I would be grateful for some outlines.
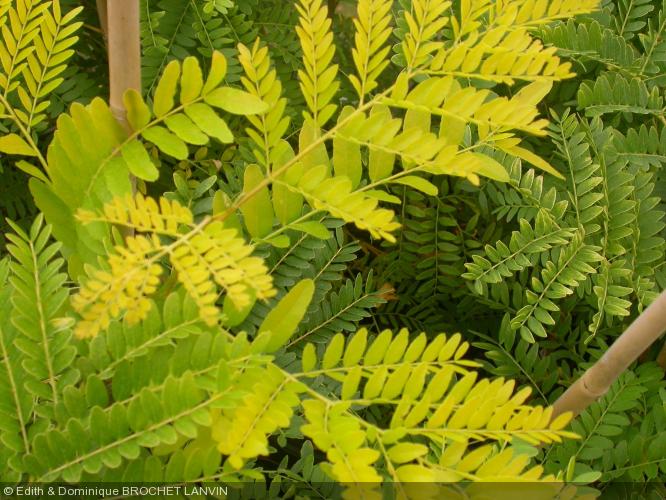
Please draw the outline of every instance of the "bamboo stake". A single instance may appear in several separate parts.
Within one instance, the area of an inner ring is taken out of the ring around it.
[[[108,25],[107,4],[107,0],[96,0],[97,10],[101,28],[104,34],[105,43],[107,42],[108,30]]]
[[[600,397],[604,395],[612,384],[619,376],[625,370],[666,331],[666,290],[659,296],[628,328],[613,344],[596,363],[585,372],[554,404],[553,419],[563,413],[570,411],[577,415]]]
[[[115,117],[124,127],[128,127],[123,101],[123,95],[129,89],[141,90],[141,59],[140,36],[140,0],[112,0],[107,3],[107,29],[110,82],[110,105]]]

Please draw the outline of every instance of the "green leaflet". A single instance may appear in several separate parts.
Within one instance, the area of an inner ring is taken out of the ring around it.
[[[301,213],[303,202],[303,196],[290,190],[282,182],[273,184],[272,199],[275,212],[281,224],[285,225],[297,219]],[[274,170],[279,170],[285,164],[293,159],[295,155],[293,150],[287,141],[279,141],[273,152],[274,158],[271,159]],[[286,183],[291,184],[296,182],[302,175],[303,167],[302,163],[297,162],[286,170],[281,177]]]
[[[325,144],[322,142],[315,143],[321,137],[321,132],[311,120],[305,120],[299,136],[299,153],[301,153],[301,162],[305,171],[320,166],[325,166],[330,176],[330,163]]]
[[[8,134],[0,137],[0,152],[7,154],[31,156],[37,156],[34,150],[26,141],[16,134]]]
[[[227,60],[221,52],[213,51],[210,70],[202,89],[202,94],[207,94],[219,86],[224,81],[228,67]]]
[[[173,132],[177,137],[188,144],[199,145],[205,145],[208,141],[208,137],[184,114],[178,114],[165,118],[165,123],[169,130]]]
[[[186,144],[181,139],[164,127],[160,126],[154,126],[144,130],[142,134],[143,137],[157,146],[162,152],[179,160],[187,159],[188,154],[188,149]]]
[[[153,111],[156,117],[160,118],[173,109],[175,102],[174,98],[176,91],[180,74],[180,63],[177,61],[171,61],[166,67],[162,76],[156,88],[153,100]]]
[[[314,290],[314,283],[310,280],[306,279],[301,281],[290,290],[267,316],[258,331],[258,336],[267,335],[268,339],[263,349],[266,353],[271,353],[276,351],[287,343],[290,338],[296,330],[306,311],[311,301]]]
[[[353,189],[357,187],[361,180],[362,172],[361,148],[358,144],[345,139],[343,135],[346,133],[345,127],[340,127],[340,135],[336,135],[333,141],[333,159],[332,159],[335,175],[343,175],[348,177],[351,181]],[[354,107],[347,106],[341,110],[338,120],[338,123],[342,122],[350,115],[354,112]]]
[[[185,107],[185,113],[199,129],[206,134],[217,139],[223,143],[229,143],[233,142],[234,137],[226,122],[215,113],[210,107],[200,103],[196,103]]]
[[[269,192],[266,186],[259,187],[265,180],[265,176],[258,165],[254,164],[246,167],[244,176],[243,191],[244,195],[252,194],[244,204],[241,209],[246,227],[251,236],[255,238],[261,238],[269,234],[273,226],[274,218],[274,214]]]
[[[504,166],[492,158],[486,155],[478,153],[464,153],[457,156],[456,160],[459,162],[458,167],[463,169],[498,181],[507,182],[509,179],[509,175]]]
[[[149,107],[143,100],[140,94],[134,89],[128,89],[123,97],[124,106],[127,111],[127,121],[134,131],[143,129],[150,123],[151,117],[151,112]]]
[[[242,231],[242,226],[238,216],[235,210],[230,213],[227,212],[232,205],[231,199],[222,191],[216,191],[216,192],[213,198],[213,204],[212,211],[214,215],[228,214],[227,218],[223,222],[226,227],[236,229],[240,234]]]
[[[149,181],[155,181],[159,176],[159,172],[149,157],[144,147],[137,141],[129,141],[121,149],[121,154],[128,167],[130,173],[141,179]]]
[[[266,104],[258,98],[247,93],[230,87],[222,87],[205,94],[204,99],[207,104],[216,107],[233,114],[244,115],[251,115],[265,112],[268,108]]]
[[[392,173],[395,160],[395,154],[383,151],[379,149],[371,149],[369,155],[369,163],[368,167],[370,180],[374,182],[386,178]],[[383,121],[391,121],[391,112],[389,107],[384,105],[374,105],[371,111],[371,115],[380,115]],[[399,120],[393,120],[391,123],[399,126]],[[382,146],[382,141],[378,143]]]
[[[65,205],[63,201],[52,192],[46,184],[36,179],[31,179],[29,185],[32,193],[45,216],[51,220],[54,225],[54,233],[59,241],[73,249],[76,245],[77,235],[75,227],[75,221],[69,208]]]
[[[395,181],[396,184],[400,184],[412,187],[417,190],[429,195],[434,196],[438,194],[438,188],[428,181],[420,177],[414,176],[404,176],[406,177],[401,177]]]
[[[198,97],[202,92],[204,83],[203,80],[203,76],[200,65],[195,57],[188,57],[183,62],[182,68],[183,76],[181,81],[180,104],[188,104]]]
[[[250,301],[243,307],[237,307],[227,295],[224,300],[223,309],[223,324],[228,327],[232,327],[240,325],[247,317],[256,303],[256,296],[251,297]]]
[[[296,230],[301,232],[306,233],[322,240],[326,240],[330,237],[330,233],[328,229],[322,224],[318,222],[314,221],[292,224],[291,227]]]

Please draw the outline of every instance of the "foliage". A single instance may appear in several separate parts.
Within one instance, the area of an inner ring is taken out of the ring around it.
[[[610,492],[614,481],[658,481],[664,478],[665,393],[661,368],[646,361],[634,366],[566,430],[569,415],[552,419],[549,406],[666,286],[664,205],[666,4],[658,1],[410,0],[323,1],[141,0],[143,91],[125,93],[128,129],[119,125],[106,102],[105,48],[94,1],[0,0],[0,198],[6,243],[0,258],[0,295],[8,306],[0,312],[0,480],[248,482],[268,495],[311,495],[315,483],[335,497],[337,487],[324,481],[344,483],[344,496],[381,498],[380,481],[388,481],[403,497],[453,495],[447,486],[413,489],[409,482],[524,481],[553,495],[574,496],[563,482],[590,483]],[[460,490],[473,497],[487,494],[479,484],[463,484]]]
[[[79,355],[70,343],[72,319],[24,314],[32,304],[49,316],[61,311],[69,290],[63,286],[64,274],[58,272],[63,260],[57,257],[60,244],[47,245],[51,230],[38,219],[27,234],[11,235],[11,260],[2,263],[3,292],[11,296],[12,312],[2,312],[2,345],[7,408],[3,412],[3,440],[13,452],[7,459],[4,477],[75,481],[87,477],[111,477],[115,470],[141,470],[150,475],[150,460],[159,460],[159,448],[175,446],[162,480],[183,475],[183,454],[196,452],[199,460],[187,465],[188,477],[206,480],[209,476],[235,478],[249,459],[269,453],[267,436],[279,428],[289,427],[295,407],[302,405],[307,423],[301,428],[328,457],[331,463],[322,465],[336,480],[360,482],[381,478],[372,464],[381,458],[394,480],[429,477],[451,480],[472,477],[497,478],[507,475],[535,480],[541,476],[541,467],[525,469],[528,463],[508,448],[502,451],[487,445],[466,461],[459,461],[471,441],[507,441],[516,436],[533,443],[558,441],[574,434],[561,430],[570,418],[567,414],[550,422],[550,409],[524,405],[529,389],[513,393],[514,383],[503,379],[477,381],[476,364],[461,359],[469,347],[458,334],[448,338],[443,334],[428,342],[424,333],[411,339],[406,329],[394,337],[387,329],[369,341],[367,329],[358,330],[346,346],[342,333],[334,336],[319,361],[313,344],[308,344],[303,352],[302,371],[289,371],[275,363],[270,355],[285,345],[298,326],[314,293],[313,280],[302,280],[286,294],[264,320],[254,340],[208,323],[187,286],[156,303],[149,299],[140,325],[131,310],[122,321],[109,321]],[[392,422],[387,428],[363,419],[350,405],[395,405]],[[450,441],[451,452],[429,460],[428,445],[411,442],[412,438],[441,446]],[[340,399],[333,399],[328,386],[317,381],[323,377],[342,383]],[[361,445],[367,458],[352,466],[344,457]],[[167,225],[156,214],[150,227],[177,225],[177,211]],[[23,398],[18,382],[31,390],[32,398]],[[33,260],[43,267],[26,274]],[[76,326],[85,325],[85,336],[92,333],[85,319]],[[485,401],[483,412],[473,411],[480,401]],[[167,361],[155,370],[156,357]],[[428,417],[425,434],[419,424]],[[44,283],[29,280],[37,275]],[[217,456],[217,467],[208,467]],[[490,393],[497,399],[488,405]],[[78,309],[78,298],[71,305]]]

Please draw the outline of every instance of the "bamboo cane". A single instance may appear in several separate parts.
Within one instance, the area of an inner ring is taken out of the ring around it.
[[[141,59],[140,36],[140,11],[139,0],[112,0],[107,3],[107,28],[109,69],[110,77],[110,105],[115,117],[124,127],[128,127],[123,101],[123,94],[130,89],[141,90]]]
[[[596,363],[585,372],[554,404],[553,418],[568,411],[572,412],[576,415],[583,411],[591,404],[606,393],[609,388],[618,377],[625,370],[666,331],[666,291],[664,291],[629,327],[613,344]]]
[[[98,15],[100,21],[100,25],[103,32],[104,33],[105,43],[107,42],[108,31],[107,10],[107,0],[96,0]]]

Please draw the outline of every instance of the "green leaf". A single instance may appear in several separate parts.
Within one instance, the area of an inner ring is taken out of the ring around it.
[[[502,182],[508,182],[510,179],[508,172],[504,166],[489,156],[479,153],[466,153],[476,159],[477,163],[475,166],[475,173]]]
[[[16,162],[16,167],[25,172],[31,176],[36,178],[48,184],[50,182],[46,175],[44,174],[42,170],[35,166],[23,160]]]
[[[404,463],[409,462],[427,454],[428,450],[427,446],[421,444],[411,443],[400,443],[388,449],[387,455],[392,462],[397,463]]]
[[[290,238],[286,235],[279,235],[262,241],[271,245],[276,248],[288,248],[291,242]]]
[[[36,156],[38,155],[35,151],[26,141],[16,134],[11,133],[0,138],[0,152],[13,155]]]
[[[186,104],[199,97],[203,87],[203,75],[199,64],[196,58],[192,56],[189,56],[183,62],[183,68],[181,82],[181,87],[180,100],[181,104]]]
[[[596,482],[602,475],[602,473],[598,471],[590,471],[578,475],[570,482],[577,484],[588,484]]]
[[[141,94],[134,89],[129,89],[124,94],[123,99],[128,121],[132,129],[136,131],[143,129],[150,123],[151,113],[149,108],[141,96]]]
[[[356,333],[348,343],[343,358],[343,366],[348,367],[355,365],[360,361],[365,351],[367,343],[367,330],[364,328],[356,332]]]
[[[229,198],[227,194],[220,190],[216,192],[213,198],[213,215],[219,215],[225,213],[232,205],[231,199]],[[228,228],[235,228],[239,234],[242,234],[242,226],[236,210],[233,210],[223,221],[224,226]]]
[[[173,109],[174,105],[174,99],[180,73],[180,65],[178,61],[171,61],[167,66],[158,84],[154,95],[153,104],[153,111],[158,118],[163,116]]]
[[[352,187],[355,188],[360,184],[362,173],[362,162],[360,144],[348,139],[337,133],[333,141],[333,163],[335,175],[346,175],[352,182]],[[355,112],[354,108],[350,106],[346,106],[341,112],[338,119],[339,124]],[[341,134],[345,132],[344,128],[340,132]]]
[[[273,225],[274,214],[269,192],[267,187],[263,186],[242,204],[241,208],[248,231],[253,238],[261,238],[270,233]],[[265,179],[264,174],[259,166],[255,164],[251,164],[246,167],[244,177],[243,193],[246,195],[255,190]]]
[[[330,176],[330,163],[325,144],[321,141],[307,153],[301,155],[301,162],[305,170],[309,170],[324,164],[327,168],[327,172],[326,176]],[[299,150],[304,151],[312,146],[311,145],[321,137],[321,132],[311,119],[305,119],[299,135]]]
[[[393,170],[395,162],[395,155],[378,149],[372,148],[369,153],[368,166],[370,181],[375,182],[390,176]],[[379,114],[384,122],[388,123],[392,118],[390,109],[387,105],[374,105],[370,113],[372,117]]]
[[[239,308],[235,305],[228,295],[225,297],[223,305],[223,313],[224,317],[223,321],[223,325],[227,327],[233,327],[242,323],[247,317],[256,303],[256,295],[252,289],[248,289],[248,291],[251,295],[251,299],[245,307]]]
[[[313,343],[308,343],[305,347],[303,351],[302,358],[302,370],[305,372],[313,370],[316,366],[317,360],[316,349]]]
[[[138,140],[132,140],[124,145],[121,149],[121,154],[127,165],[130,172],[137,177],[144,180],[152,182],[158,179],[159,175],[159,171],[150,159],[146,150]]]
[[[365,191],[366,196],[377,199],[377,200],[399,205],[403,202],[399,197],[390,194],[382,190],[375,189]]]
[[[364,360],[365,365],[373,365],[378,364],[383,360],[385,352],[388,348],[392,338],[392,332],[389,330],[383,330],[376,338],[366,352]]]
[[[294,229],[311,235],[315,237],[320,239],[325,240],[329,239],[330,233],[328,229],[322,223],[314,221],[310,221],[308,222],[292,224],[290,227]]]
[[[207,135],[215,138],[224,144],[232,143],[234,139],[233,135],[226,122],[220,117],[219,117],[211,107],[203,103],[196,103],[185,107],[185,114]]]
[[[329,344],[324,354],[322,362],[322,369],[329,369],[335,366],[340,360],[342,356],[345,342],[344,335],[341,333],[337,333],[339,334],[334,335]]]
[[[154,144],[163,152],[179,160],[183,160],[187,158],[188,154],[188,149],[186,144],[180,139],[164,127],[158,126],[154,126],[145,130],[142,134],[144,138]]]
[[[439,193],[437,187],[428,181],[420,177],[416,176],[407,176],[405,177],[401,177],[395,180],[395,183],[409,186],[428,195],[435,196]]]
[[[202,93],[207,94],[219,86],[223,82],[227,72],[227,62],[225,57],[220,51],[214,51],[212,57],[211,64],[211,68],[203,88]]]
[[[361,366],[357,365],[350,370],[347,375],[344,379],[341,392],[341,396],[343,400],[348,400],[355,394],[358,389],[362,376],[363,370]]]
[[[178,114],[167,117],[164,122],[167,126],[178,138],[187,143],[197,145],[204,145],[208,143],[208,136],[201,131],[185,114]]]
[[[229,87],[221,87],[205,95],[204,99],[207,104],[216,107],[233,114],[240,115],[253,115],[263,113],[267,111],[269,106],[259,98],[243,91]]]
[[[53,234],[59,241],[71,248],[76,248],[77,236],[76,230],[77,224],[68,206],[50,189],[48,185],[34,178],[29,180],[29,187],[32,194],[38,207],[53,226]]]
[[[265,352],[270,353],[275,352],[286,343],[296,330],[307,310],[312,299],[314,291],[314,282],[310,279],[304,279],[294,286],[267,315],[258,330],[258,335],[264,332],[270,332],[270,338],[265,348]]]
[[[564,179],[564,176],[543,159],[534,153],[524,148],[518,146],[514,146],[510,148],[504,148],[504,150],[508,152],[551,174],[560,179]]]
[[[278,219],[284,226],[295,220],[300,216],[303,204],[303,198],[300,194],[292,192],[288,187],[280,183],[273,184],[272,198],[275,212]],[[276,171],[278,169],[293,159],[295,155],[291,146],[285,140],[280,140],[273,149],[271,161]],[[302,175],[302,164],[296,163],[287,169],[287,170],[281,177],[286,183],[295,184]]]

